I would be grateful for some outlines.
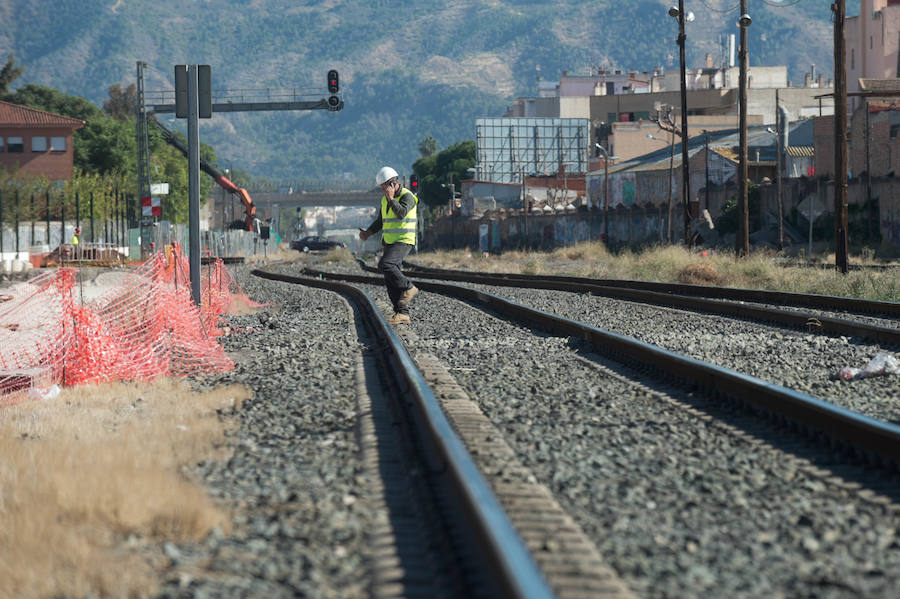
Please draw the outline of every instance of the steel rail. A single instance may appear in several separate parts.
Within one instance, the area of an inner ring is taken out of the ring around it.
[[[533,558],[451,425],[430,388],[401,341],[368,294],[359,288],[324,278],[312,278],[284,275],[256,269],[250,273],[265,279],[326,289],[350,297],[360,308],[378,339],[389,351],[402,379],[399,383],[406,399],[416,408],[413,420],[421,425],[422,442],[433,449],[441,461],[434,470],[447,475],[456,500],[468,519],[467,527],[477,539],[479,548],[497,576],[495,583],[506,598],[548,599],[554,596]]]
[[[874,461],[900,467],[900,426],[883,422],[829,403],[820,399],[761,379],[660,348],[633,338],[563,317],[546,313],[479,290],[446,283],[438,283],[416,279],[415,283],[420,289],[467,300],[479,307],[542,330],[563,336],[570,336],[588,342],[596,352],[619,360],[624,359],[642,367],[652,367],[662,374],[685,383],[689,389],[699,389],[737,399],[745,404],[823,433],[832,440],[855,447]],[[384,282],[380,277],[331,273],[306,269],[307,274],[325,278],[380,285]]]
[[[765,307],[706,298],[592,283],[592,279],[573,277],[538,277],[498,275],[458,271],[419,272],[412,270],[406,274],[427,278],[434,278],[487,285],[542,289],[592,294],[605,297],[671,307],[778,324],[821,334],[854,337],[886,346],[900,346],[900,328],[891,328],[862,322],[791,310]],[[367,265],[363,265],[366,270],[375,270]]]
[[[565,282],[654,291],[661,293],[776,304],[813,307],[829,310],[900,316],[900,302],[894,302],[835,296],[766,290],[709,286],[692,284],[670,283],[621,279],[599,279],[561,275],[532,275],[512,273],[492,273],[492,276],[513,280],[531,280]],[[429,278],[438,273],[444,275],[489,274],[429,267],[408,263],[409,271],[415,275]]]

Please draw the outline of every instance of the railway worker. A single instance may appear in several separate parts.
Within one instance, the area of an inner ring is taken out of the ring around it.
[[[393,168],[386,166],[380,169],[376,175],[376,182],[383,192],[379,215],[368,228],[359,230],[359,238],[364,241],[381,230],[383,252],[378,264],[379,270],[383,273],[388,294],[395,313],[388,321],[392,324],[410,324],[409,305],[418,290],[400,269],[402,262],[414,246],[416,241],[417,210],[418,198],[409,190],[399,184],[399,175]]]
[[[71,241],[73,248],[74,257],[76,260],[80,259],[79,246],[81,231],[81,227],[76,227]]]

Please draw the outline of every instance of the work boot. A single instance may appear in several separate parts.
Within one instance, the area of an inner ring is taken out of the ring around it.
[[[406,324],[410,324],[411,320],[408,314],[396,313],[387,320],[391,325]]]
[[[418,292],[418,288],[413,285],[404,291],[398,299],[397,304],[399,308],[406,308]]]

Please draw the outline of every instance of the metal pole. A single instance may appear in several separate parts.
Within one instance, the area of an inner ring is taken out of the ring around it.
[[[529,210],[527,198],[524,170],[521,170],[522,182],[523,215],[523,246],[526,250],[528,246],[528,214]]]
[[[30,199],[31,209],[30,213],[31,227],[31,240],[30,245],[35,245],[35,217],[36,215],[35,210],[35,206],[34,195],[32,192]]]
[[[836,0],[832,5],[834,17],[835,108],[834,112],[835,166],[834,212],[835,216],[835,254],[836,268],[845,274],[849,271],[848,256],[848,206],[847,147],[847,100],[845,55],[846,51],[845,31],[846,5],[845,0]]]
[[[194,65],[188,65],[188,129],[189,163],[189,217],[190,275],[192,295],[195,304],[199,307],[201,302],[200,257],[200,218],[199,214],[200,206],[200,191],[199,176],[200,172],[199,141],[198,70],[198,66]]]
[[[65,199],[62,195],[60,198],[61,216],[61,223],[60,248],[65,242],[66,237],[65,232],[65,217],[66,219],[65,210]]]
[[[95,223],[94,200],[94,194],[92,190],[89,197],[90,220],[91,230],[91,242],[94,243],[96,242],[95,233]]]
[[[46,221],[46,236],[48,248],[49,250],[51,245],[50,224],[51,217],[50,216],[50,195],[48,190],[45,194],[46,206],[46,215],[45,213]]]
[[[784,247],[783,206],[782,172],[783,168],[782,142],[785,124],[781,116],[779,101],[779,90],[776,88],[776,130],[777,162],[776,173],[777,195],[778,219],[778,247],[781,251]]]
[[[19,255],[20,245],[20,236],[19,232],[20,216],[20,210],[19,193],[16,189],[15,198],[15,238],[16,240],[15,255],[14,259],[18,259]]]
[[[709,210],[710,179],[709,174],[709,132],[704,130],[705,138],[705,210]]]
[[[817,192],[814,201],[811,197],[808,212],[808,263],[811,263],[812,259],[812,248],[813,226],[813,207],[814,203],[819,200],[821,191],[820,190],[820,186],[821,178],[817,176],[816,180],[817,188],[816,186]]]
[[[680,66],[681,116],[681,122],[682,133],[681,137],[682,151],[682,195],[684,226],[684,241],[687,248],[691,248],[690,229],[691,216],[690,211],[690,177],[688,143],[686,76],[685,52],[686,38],[684,26],[685,21],[684,0],[679,0],[679,35],[678,40],[680,55]]]
[[[672,182],[674,171],[674,152],[675,154],[674,143],[675,133],[674,128],[670,132],[671,137],[670,142],[670,160],[668,178],[667,207],[667,235],[666,239],[668,243],[672,243],[672,215],[673,193],[673,186]]]
[[[871,205],[872,199],[871,176],[870,147],[870,126],[869,103],[869,99],[865,98],[865,147],[866,169],[866,234],[867,240],[871,239]]]
[[[604,177],[604,200],[605,204],[604,213],[604,234],[607,246],[610,244],[609,235],[609,186],[608,167],[609,157],[607,152],[605,156]]]
[[[743,16],[747,14],[747,0],[741,0],[741,16],[739,62],[739,122],[740,136],[738,187],[738,209],[739,232],[736,242],[736,254],[746,256],[750,253],[749,234],[749,212],[747,183],[748,175],[747,152],[747,91],[746,87],[748,66],[747,43],[747,25]]]

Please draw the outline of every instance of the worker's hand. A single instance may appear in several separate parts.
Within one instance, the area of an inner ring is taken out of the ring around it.
[[[396,185],[389,185],[384,189],[385,196],[388,201],[393,200],[395,195],[395,192],[398,186]]]
[[[360,228],[359,231],[359,238],[363,241],[364,241],[371,235],[365,230]]]

